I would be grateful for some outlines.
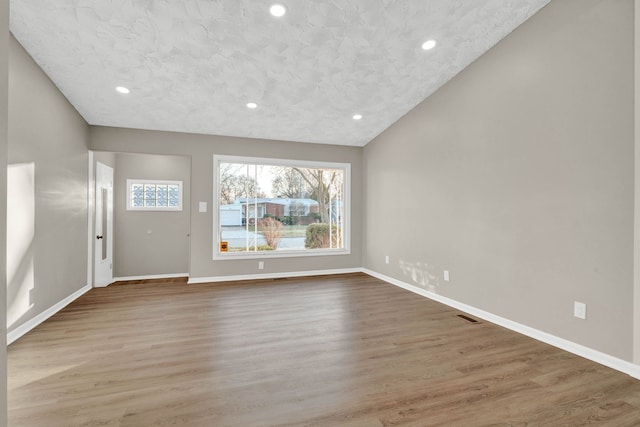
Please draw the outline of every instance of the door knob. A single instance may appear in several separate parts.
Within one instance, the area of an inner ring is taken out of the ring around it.
[[[101,239],[104,237],[101,235],[96,236],[97,239]]]

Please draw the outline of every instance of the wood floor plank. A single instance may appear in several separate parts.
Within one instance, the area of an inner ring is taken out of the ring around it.
[[[357,427],[406,426],[557,426],[568,425],[640,426],[640,382],[623,374],[486,322],[470,323],[457,316],[460,312],[362,274],[335,276],[190,285],[180,279],[126,282],[91,291],[8,347],[9,417],[11,427],[103,426],[132,427],[157,426],[334,426]]]

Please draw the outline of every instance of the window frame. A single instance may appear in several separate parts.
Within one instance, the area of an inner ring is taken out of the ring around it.
[[[217,155],[213,155],[213,204],[212,213],[213,233],[212,237],[213,251],[213,260],[261,259],[270,258],[290,258],[316,256],[328,256],[347,255],[351,254],[351,164],[347,163],[270,158],[247,156]],[[343,226],[343,248],[327,248],[278,251],[221,252],[219,235],[220,225],[220,190],[219,181],[221,163],[230,163],[254,165],[336,169],[343,170],[344,199]]]
[[[126,184],[126,211],[171,211],[175,212],[183,210],[183,181],[167,180],[130,179],[126,179]],[[132,206],[131,197],[132,186],[138,184],[143,185],[147,184],[158,185],[178,185],[179,189],[179,202],[177,207],[165,206]]]

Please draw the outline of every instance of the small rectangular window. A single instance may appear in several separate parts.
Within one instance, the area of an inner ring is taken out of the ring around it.
[[[133,179],[127,179],[127,210],[182,211],[182,181],[137,180]]]

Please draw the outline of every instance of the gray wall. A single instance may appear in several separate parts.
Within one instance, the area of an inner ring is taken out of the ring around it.
[[[6,189],[6,177],[8,129],[8,59],[9,29],[9,0],[0,0],[0,319],[6,319]],[[4,344],[0,344],[0,427],[5,427],[7,423],[6,340],[6,322],[0,322],[0,332]]]
[[[190,205],[190,177],[191,161],[190,157],[180,156],[137,154],[127,154],[117,153],[114,186],[114,277],[123,277],[168,274],[184,274],[188,272]],[[172,180],[183,181],[183,211],[126,211],[126,179]]]
[[[366,217],[366,250],[363,262],[365,267],[487,311],[626,360],[632,359],[634,151],[633,119],[633,51],[634,29],[632,0],[564,0],[551,3],[418,107],[365,147]],[[587,321],[573,317],[573,301],[587,303]],[[444,269],[451,271],[451,282],[443,282]],[[391,264],[385,264],[384,256],[391,255]]]
[[[640,108],[640,0],[635,0],[634,4],[635,8],[635,28],[634,47],[635,69],[634,75],[635,79],[635,141],[635,211],[634,260],[634,349],[634,363],[640,365],[640,261],[637,256],[640,255],[640,167],[640,132]]]
[[[10,40],[9,82],[9,135],[8,164],[33,164],[35,169],[34,191],[30,196],[35,204],[35,234],[23,256],[23,260],[18,273],[9,279],[7,300],[9,307],[21,298],[28,298],[31,307],[16,321],[9,326],[10,331],[87,285],[87,170],[88,166],[87,147],[88,125],[14,38]],[[35,274],[26,288],[20,287],[28,273],[31,262]],[[10,241],[8,251],[13,249]]]
[[[103,152],[97,151],[93,152],[94,164],[94,180],[95,178],[95,163],[99,162],[111,167],[115,169],[116,163],[116,153],[108,152]]]
[[[362,193],[362,149],[350,147],[213,136],[102,127],[90,127],[90,145],[91,149],[119,152],[182,155],[192,156],[191,200],[191,257],[190,274],[192,278],[252,274],[351,268],[360,268],[362,261]],[[212,261],[213,246],[212,215],[211,210],[213,194],[213,154],[238,155],[290,159],[347,162],[352,163],[352,200],[351,255],[299,257],[294,260],[283,258],[265,260],[264,270],[258,270],[258,262],[254,260],[232,260]],[[197,207],[199,201],[208,202],[208,213],[199,213]]]

